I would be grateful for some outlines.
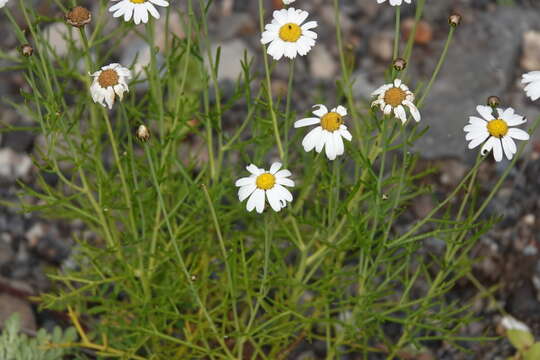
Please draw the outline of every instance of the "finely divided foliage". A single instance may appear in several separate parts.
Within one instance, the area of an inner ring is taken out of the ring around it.
[[[405,63],[415,60],[413,42],[403,47],[399,38],[401,0],[379,1],[384,10],[396,12],[394,55],[404,66],[389,64],[385,84],[375,92],[372,107],[353,97],[351,77],[354,61],[349,61],[340,27],[340,0],[333,0],[336,44],[340,54],[341,76],[332,82],[335,108],[315,104],[313,112],[295,108],[299,84],[294,83],[295,57],[308,55],[315,43],[317,22],[301,9],[267,9],[267,1],[259,0],[260,63],[244,55],[241,77],[230,94],[222,93],[220,55],[210,44],[208,19],[217,6],[210,0],[144,0],[96,1],[86,19],[69,19],[65,38],[69,55],[60,55],[45,33],[50,22],[25,0],[13,1],[3,10],[20,44],[32,48],[19,58],[0,53],[21,68],[30,91],[21,92],[25,100],[11,103],[16,110],[32,117],[46,144],[38,150],[38,187],[21,185],[28,196],[21,197],[22,209],[64,219],[79,219],[89,231],[77,238],[76,268],[57,270],[54,290],[40,296],[41,306],[67,313],[80,338],[51,346],[85,350],[106,358],[139,359],[290,359],[300,346],[322,345],[329,360],[351,353],[353,357],[395,359],[438,340],[459,347],[459,330],[472,319],[468,304],[453,303],[447,295],[458,280],[470,275],[470,249],[493,222],[480,216],[522,153],[526,142],[538,122],[525,132],[526,119],[512,108],[480,106],[464,128],[470,149],[482,145],[477,161],[451,193],[420,219],[406,227],[394,226],[418,196],[430,192],[418,181],[428,173],[416,169],[417,156],[410,149],[434,119],[419,120],[422,104],[443,66],[458,21],[449,22],[447,42],[430,79],[412,79],[405,70]],[[511,160],[485,200],[474,195],[478,169],[491,150],[496,161]],[[149,62],[144,65],[114,63],[127,36],[148,43]],[[273,71],[278,61],[290,63],[286,98],[273,94]],[[534,72],[524,75],[527,93],[534,101],[540,96],[540,77]],[[435,237],[445,245],[434,255],[424,250],[424,242]],[[418,0],[413,5],[420,20],[427,0]],[[66,13],[73,11],[62,0],[49,3]],[[414,91],[405,85],[426,81],[428,85]],[[171,23],[182,26],[182,36],[170,31]],[[56,174],[57,182],[49,182],[49,173]]]

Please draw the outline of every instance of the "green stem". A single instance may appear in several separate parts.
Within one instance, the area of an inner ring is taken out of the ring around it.
[[[283,163],[284,167],[287,167],[288,153],[288,146],[290,123],[291,122],[290,115],[291,102],[293,90],[293,84],[295,65],[295,60],[297,59],[292,59],[289,64],[289,75],[287,93],[286,101],[285,122],[285,134],[284,138],[285,148],[285,156],[283,159]]]
[[[413,27],[408,39],[406,47],[404,54],[407,65],[408,64],[411,56],[414,43],[414,38],[415,40],[417,30],[417,26],[422,16],[424,7],[426,0],[418,0],[417,2],[415,15],[415,19]],[[406,73],[407,69],[405,69]]]
[[[106,121],[105,121],[109,138],[110,138],[113,154],[119,173],[125,202],[128,209],[129,219],[130,224],[132,233],[136,240],[138,236],[137,233],[137,226],[133,212],[133,206],[130,194],[130,189],[128,186],[124,172],[123,166],[119,155],[118,148],[111,124],[107,111],[103,108],[103,113]]]
[[[177,257],[180,269],[185,277],[187,284],[210,327],[214,333],[217,341],[225,352],[231,359],[235,358],[229,349],[212,318],[198,293],[198,292],[194,285],[190,274],[188,270],[183,257],[178,246],[176,238],[170,222],[162,192],[153,163],[153,160],[148,145],[145,143],[145,151],[150,170],[154,187],[157,193],[158,207],[160,208],[164,218],[167,230],[169,235],[169,239],[172,244]]]
[[[423,104],[425,99],[429,93],[433,84],[439,73],[443,65],[450,45],[452,40],[455,29],[456,28],[450,25],[450,28],[447,39],[445,43],[444,48],[442,52],[436,67],[427,86],[424,90],[420,99],[417,103],[417,108],[421,108]]]
[[[280,138],[280,134],[278,125],[277,120],[277,116],[275,112],[272,93],[269,63],[268,59],[266,46],[262,45],[264,65],[265,68],[266,86],[268,105],[270,112],[274,133],[275,138],[278,149],[279,155],[283,162],[285,158],[285,154],[282,143]],[[265,31],[264,30],[264,11],[263,0],[259,0],[259,19],[261,32]]]
[[[231,268],[229,264],[227,251],[224,240],[216,213],[215,208],[213,204],[206,185],[203,184],[202,187],[205,197],[209,207],[211,216],[214,224],[215,230],[217,235],[225,266],[229,284],[230,295],[232,303],[233,313],[237,332],[239,332],[241,328],[240,327],[237,308],[236,304],[236,300],[235,283],[234,284]]]
[[[339,0],[334,0],[334,8],[336,27],[336,40],[339,53],[342,76],[343,90],[347,99],[348,110],[349,110],[353,121],[358,120],[358,113],[355,104],[352,88],[352,82],[350,76],[351,71],[347,65],[345,55],[341,30],[341,22]],[[359,126],[354,126],[353,128],[355,132],[355,137],[358,141],[359,151],[363,154],[365,153],[364,148],[363,135]]]
[[[394,61],[398,56],[399,52],[400,30],[400,22],[401,6],[397,6],[396,8],[395,15],[395,33],[394,42],[393,53],[393,57]]]

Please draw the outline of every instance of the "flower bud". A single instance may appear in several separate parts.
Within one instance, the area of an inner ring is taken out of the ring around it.
[[[144,142],[148,141],[151,135],[149,129],[144,125],[140,125],[137,130],[135,136],[136,134],[136,137],[139,141]]]
[[[462,19],[461,15],[457,13],[454,13],[450,15],[448,19],[449,24],[453,27],[458,27],[456,26],[460,25]]]
[[[499,97],[495,96],[489,96],[487,100],[487,105],[494,108],[499,106],[501,102]]]
[[[33,47],[29,44],[24,44],[20,47],[20,51],[22,55],[27,57],[32,56],[33,52]]]
[[[402,58],[396,58],[393,63],[393,66],[396,71],[402,71],[406,68],[407,64],[406,60]]]
[[[65,17],[65,21],[70,25],[81,28],[91,22],[92,16],[89,10],[81,6],[77,6],[70,11],[66,13]]]

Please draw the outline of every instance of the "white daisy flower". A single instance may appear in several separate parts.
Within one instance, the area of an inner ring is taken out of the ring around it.
[[[533,71],[522,75],[522,83],[527,84],[524,89],[528,97],[535,101],[540,98],[540,71]]]
[[[114,63],[103,67],[98,71],[89,75],[95,78],[90,88],[91,94],[94,102],[98,103],[105,107],[107,105],[111,110],[115,100],[115,95],[119,96],[122,101],[124,93],[129,91],[128,86],[126,81],[131,78],[131,74],[130,70],[116,63]]]
[[[110,7],[108,11],[113,12],[113,18],[124,16],[124,21],[129,21],[133,18],[134,23],[138,25],[142,22],[147,23],[149,18],[148,13],[150,13],[154,18],[159,19],[160,15],[155,6],[167,7],[169,6],[169,2],[165,0],[110,0],[113,1],[121,1]]]
[[[297,0],[283,0],[284,5],[289,5],[295,2]]]
[[[9,0],[0,0],[0,8],[2,8],[7,4]]]
[[[501,321],[501,325],[507,330],[518,330],[527,332],[531,332],[530,331],[529,327],[525,324],[519,321],[513,317],[511,316],[504,316]]]
[[[241,178],[234,184],[239,187],[238,196],[241,202],[248,198],[246,208],[250,213],[254,208],[258,213],[262,213],[265,207],[265,198],[267,198],[270,205],[274,211],[278,212],[283,208],[287,206],[287,202],[292,202],[293,198],[291,192],[284,186],[292,187],[296,184],[290,179],[291,171],[284,169],[280,170],[282,163],[276,162],[271,165],[270,171],[267,171],[252,164],[247,166],[247,170],[252,174],[248,177]]]
[[[420,112],[414,104],[414,95],[405,84],[404,85],[400,79],[395,79],[393,83],[383,85],[371,94],[378,97],[376,100],[372,102],[372,107],[379,106],[385,115],[389,115],[393,112],[396,118],[400,119],[404,124],[407,120],[407,114],[404,106],[408,107],[410,113],[415,121],[419,122],[421,118]]]
[[[398,6],[402,5],[403,1],[406,3],[410,4],[411,2],[411,0],[389,0],[390,5],[394,6]],[[386,0],[377,0],[377,3],[380,4],[386,2]]]
[[[272,23],[266,25],[261,40],[262,44],[270,43],[267,49],[267,53],[272,56],[275,60],[279,60],[284,56],[291,59],[299,55],[303,56],[307,54],[315,44],[315,39],[317,39],[317,34],[310,30],[318,26],[316,21],[310,21],[303,24],[309,14],[305,11],[293,8],[274,10]]]
[[[527,119],[515,113],[513,108],[502,109],[497,108],[498,117],[496,119],[492,114],[492,108],[488,106],[477,105],[477,112],[483,117],[469,116],[469,124],[463,128],[466,133],[466,140],[470,142],[468,146],[470,150],[483,143],[480,154],[485,155],[492,150],[496,161],[501,161],[503,157],[503,152],[510,161],[517,151],[517,147],[513,139],[522,140],[529,140],[529,134],[525,131],[521,129],[512,127],[526,123]]]
[[[304,138],[302,142],[305,151],[308,152],[314,149],[319,154],[324,146],[328,160],[335,160],[337,156],[343,155],[344,151],[344,145],[342,137],[351,142],[352,136],[343,123],[343,117],[347,115],[347,111],[345,107],[341,106],[334,108],[329,112],[324,105],[319,104],[314,106],[319,108],[312,113],[317,117],[306,118],[299,120],[294,123],[295,128],[319,124],[316,128],[312,129]]]

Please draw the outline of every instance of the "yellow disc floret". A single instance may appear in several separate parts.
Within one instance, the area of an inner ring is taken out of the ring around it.
[[[495,137],[501,138],[501,137],[505,136],[508,132],[508,126],[506,122],[504,120],[500,119],[495,119],[488,122],[487,127],[489,134]]]
[[[343,123],[342,116],[339,114],[335,112],[329,112],[322,117],[320,123],[322,128],[330,132],[334,132],[334,131],[338,130]]]
[[[276,180],[275,176],[269,173],[264,173],[260,175],[259,175],[256,180],[256,185],[259,189],[268,190],[273,188],[276,182]]]
[[[280,27],[279,36],[283,41],[288,42],[296,42],[301,37],[302,33],[300,26],[294,23],[288,23]]]
[[[145,3],[147,0],[130,0],[132,3],[141,4],[141,3]]]
[[[401,104],[406,99],[406,95],[405,91],[400,88],[396,87],[392,87],[394,88],[391,88],[385,92],[384,99],[385,103],[391,105],[392,107],[396,107]]]

